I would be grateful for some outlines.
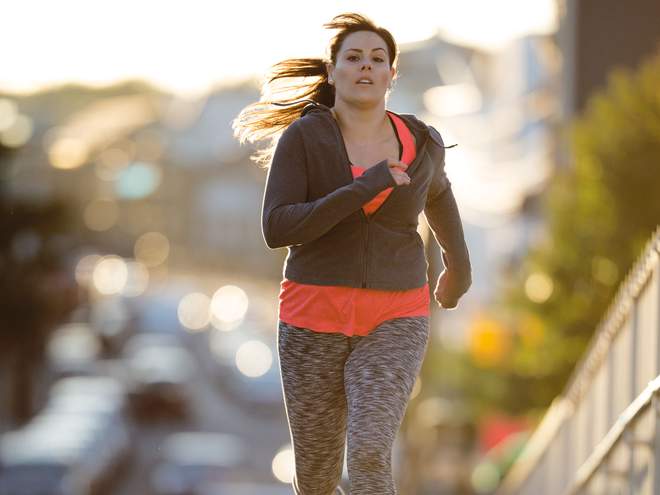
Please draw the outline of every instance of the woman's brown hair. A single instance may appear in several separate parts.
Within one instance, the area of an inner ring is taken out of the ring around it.
[[[284,130],[299,117],[304,106],[312,101],[332,107],[335,99],[334,86],[328,83],[326,60],[321,58],[295,58],[282,61],[272,66],[262,85],[260,100],[245,107],[233,121],[234,137],[238,138],[240,143],[260,141],[270,137],[272,143],[267,148],[260,150],[251,158],[266,168],[268,167],[279,137]],[[331,40],[329,47],[329,59],[335,65],[337,61],[337,55],[345,38],[351,33],[359,31],[370,31],[379,35],[387,45],[390,67],[395,67],[398,54],[397,45],[390,31],[376,25],[369,18],[357,13],[345,13],[334,17],[331,22],[324,24],[324,28],[340,30]],[[282,79],[314,77],[312,82],[301,81],[296,84],[290,84],[280,88],[271,87],[273,82]],[[286,93],[289,97],[278,99],[265,96],[269,94],[275,96]]]

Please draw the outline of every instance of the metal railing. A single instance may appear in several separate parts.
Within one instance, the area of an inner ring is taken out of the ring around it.
[[[624,281],[562,394],[554,400],[520,456],[497,490],[496,495],[595,495],[615,493],[640,495],[660,493],[660,351],[660,227],[646,245],[643,253]]]

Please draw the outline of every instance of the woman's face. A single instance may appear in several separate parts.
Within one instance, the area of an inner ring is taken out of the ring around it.
[[[396,72],[389,64],[389,57],[386,42],[377,34],[370,31],[360,31],[349,34],[344,40],[337,55],[336,64],[327,64],[329,77],[335,87],[335,97],[346,101],[361,102],[375,102],[382,100]],[[371,81],[368,83],[359,81],[364,79]]]

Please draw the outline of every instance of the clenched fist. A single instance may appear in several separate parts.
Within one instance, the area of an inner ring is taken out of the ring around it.
[[[388,160],[388,165],[390,172],[398,186],[405,185],[409,185],[411,180],[405,171],[407,169],[408,165],[403,162],[399,161],[392,160]]]
[[[458,281],[453,277],[452,273],[445,269],[440,275],[434,292],[435,299],[441,308],[446,309],[455,309],[461,296],[467,292],[472,280],[467,281],[467,286],[462,287],[458,287]]]

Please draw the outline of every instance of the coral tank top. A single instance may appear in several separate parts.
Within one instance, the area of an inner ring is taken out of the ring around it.
[[[375,289],[303,284],[285,279],[281,281],[279,297],[279,319],[291,325],[323,333],[340,333],[350,336],[356,335],[363,336],[367,335],[386,320],[400,317],[429,315],[430,292],[428,283],[421,287],[402,291],[391,291]],[[396,134],[402,149],[400,161],[411,164],[416,155],[415,143],[412,134],[403,121],[395,114],[387,112],[395,128]],[[390,187],[382,191],[362,206],[366,215],[372,215],[385,201],[394,188]],[[351,170],[354,178],[364,174],[365,168],[351,164]]]

